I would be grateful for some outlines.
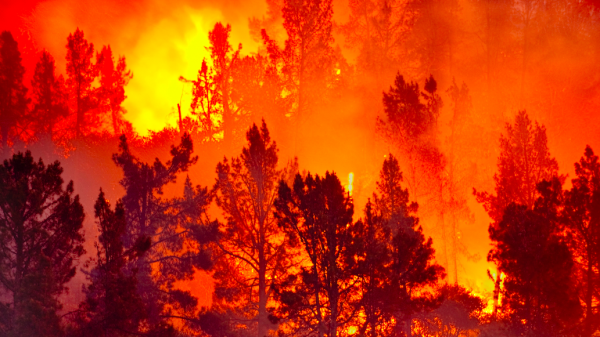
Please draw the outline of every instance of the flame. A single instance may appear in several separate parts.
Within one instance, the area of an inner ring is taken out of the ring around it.
[[[352,172],[350,172],[348,176],[348,183],[346,186],[346,191],[351,197],[353,193],[354,173]]]

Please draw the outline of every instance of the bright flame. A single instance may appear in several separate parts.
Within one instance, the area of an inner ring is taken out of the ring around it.
[[[352,172],[350,172],[348,176],[348,183],[346,187],[346,191],[348,192],[351,197],[352,195],[353,189],[354,173]]]

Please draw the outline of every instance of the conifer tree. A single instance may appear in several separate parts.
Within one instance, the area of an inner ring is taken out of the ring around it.
[[[501,221],[494,226],[490,226],[489,230],[492,246],[487,259],[497,264],[499,272],[505,273],[502,307],[508,321],[508,326],[518,336],[556,336],[570,331],[579,320],[581,313],[581,307],[575,291],[576,287],[573,271],[574,265],[573,255],[568,246],[560,214],[564,205],[562,184],[559,178],[555,177],[550,181],[544,181],[538,184],[539,196],[535,202],[532,210],[529,206],[512,203],[506,207]]]
[[[29,101],[26,97],[27,89],[23,84],[23,77],[25,70],[21,63],[21,55],[18,49],[18,45],[9,31],[3,31],[0,35],[0,136],[2,140],[3,149],[7,149],[9,137],[14,136],[10,134],[15,131],[17,126],[25,117],[27,110],[27,105]]]
[[[545,127],[531,121],[525,111],[520,111],[515,118],[515,123],[506,125],[506,135],[502,135],[500,139],[500,154],[498,160],[498,172],[494,175],[495,187],[495,194],[473,190],[478,202],[482,203],[487,213],[493,221],[490,225],[490,231],[502,221],[505,209],[511,202],[524,206],[528,209],[532,209],[538,196],[537,184],[544,180],[550,181],[554,177],[558,176],[558,163],[550,154],[548,147]],[[494,298],[495,305],[494,316],[496,316],[501,277],[500,273],[493,274],[489,271],[488,273],[495,283]]]
[[[96,65],[99,77],[100,86],[98,89],[98,100],[100,110],[104,113],[109,113],[112,124],[113,132],[116,136],[120,131],[120,124],[123,124],[122,116],[126,111],[121,105],[126,98],[125,92],[124,88],[133,77],[131,71],[127,69],[125,57],[119,57],[116,65],[110,46],[104,46],[99,54],[96,54]]]
[[[572,180],[572,189],[565,192],[565,216],[567,227],[572,236],[571,248],[579,264],[576,265],[580,295],[585,311],[583,336],[590,336],[600,327],[599,323],[600,311],[597,304],[600,300],[600,164],[591,147],[587,146],[583,157],[575,165],[576,178]]]
[[[273,290],[279,280],[285,278],[293,261],[293,252],[287,239],[275,221],[274,208],[278,181],[294,173],[296,167],[293,162],[283,169],[278,168],[278,150],[275,142],[271,138],[264,120],[260,128],[254,124],[246,134],[248,145],[244,147],[240,156],[229,161],[225,159],[217,165],[216,200],[226,218],[226,223],[222,225],[221,236],[218,245],[221,250],[220,263],[226,266],[216,266],[216,298],[222,301],[237,303],[238,309],[244,311],[253,323],[249,328],[253,331],[255,323],[257,336],[262,337],[267,335],[269,330],[275,328],[268,319],[273,301]],[[236,284],[232,279],[239,280],[242,284]]]
[[[55,62],[50,53],[44,50],[36,66],[32,82],[33,107],[32,114],[32,118],[35,124],[36,133],[40,135],[45,135],[52,140],[56,132],[56,126],[62,118],[66,118],[68,114],[67,95],[64,80],[62,75],[56,76],[55,71]]]
[[[94,52],[94,46],[85,39],[83,31],[78,28],[73,34],[69,34],[67,41],[66,67],[67,79],[66,84],[69,91],[72,102],[72,108],[76,118],[75,129],[75,137],[80,138],[88,128],[86,117],[95,104],[94,90],[92,84],[97,75],[97,70],[92,60]]]
[[[353,255],[352,251],[348,249],[352,242],[353,212],[352,198],[346,193],[335,173],[327,172],[324,177],[307,175],[303,178],[300,174],[296,175],[292,188],[281,180],[278,190],[278,197],[275,204],[280,225],[290,239],[296,241],[301,247],[308,260],[306,265],[301,265],[298,273],[290,275],[277,290],[278,297],[281,304],[281,315],[291,322],[288,328],[293,335],[312,335],[333,337],[345,329],[356,312],[352,309],[356,287],[352,274],[347,266]]]
[[[131,152],[125,136],[121,136],[119,152],[113,155],[113,162],[123,170],[124,177],[120,182],[125,189],[125,195],[122,200],[127,219],[127,225],[123,240],[125,249],[132,249],[141,237],[148,237],[151,241],[150,247],[144,255],[128,265],[128,270],[137,269],[138,291],[148,310],[148,320],[152,326],[160,326],[168,323],[170,318],[183,317],[187,319],[195,315],[197,300],[190,292],[177,289],[173,283],[180,280],[188,280],[192,278],[196,269],[205,270],[212,266],[211,253],[207,245],[216,238],[217,223],[208,220],[206,210],[213,196],[208,190],[199,186],[193,186],[190,179],[186,179],[182,198],[165,198],[162,193],[167,185],[176,182],[177,177],[197,161],[198,157],[193,155],[193,144],[189,134],[184,134],[180,145],[171,147],[171,159],[164,163],[157,158],[152,164],[143,162]]]
[[[0,290],[7,295],[0,304],[3,315],[0,319],[0,333],[5,336],[60,336],[62,332],[58,313],[62,306],[57,298],[66,290],[65,285],[76,273],[75,265],[77,258],[84,254],[82,225],[84,218],[84,212],[78,196],[73,196],[73,183],[69,182],[65,188],[61,175],[63,171],[58,161],[46,166],[41,160],[35,162],[30,152],[15,154],[0,166]]]
[[[137,280],[135,270],[126,274],[126,265],[143,255],[150,246],[150,239],[141,235],[133,247],[127,250],[123,247],[122,237],[126,230],[126,219],[124,207],[119,199],[113,212],[110,208],[110,204],[101,190],[94,207],[100,234],[95,244],[97,252],[96,258],[88,261],[88,265],[95,261],[95,265],[91,271],[86,272],[91,284],[83,288],[87,298],[80,305],[79,309],[73,321],[76,325],[70,335],[75,336],[120,336],[124,334],[140,334],[146,315],[145,305],[137,292]]]

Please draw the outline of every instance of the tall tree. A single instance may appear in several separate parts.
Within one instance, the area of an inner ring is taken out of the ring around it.
[[[125,250],[123,245],[122,238],[126,230],[126,218],[123,204],[118,200],[114,211],[110,209],[110,205],[101,190],[94,207],[100,236],[95,244],[97,251],[96,259],[91,259],[87,264],[95,263],[94,268],[86,274],[91,283],[83,288],[87,298],[80,305],[78,312],[73,320],[76,325],[70,335],[75,336],[120,336],[124,334],[140,334],[143,323],[146,317],[145,306],[137,292],[137,280],[135,271],[126,275],[125,268],[127,263],[141,257],[149,247],[151,242],[147,237],[140,237],[138,241],[131,249]]]
[[[252,322],[257,322],[257,336],[264,337],[273,326],[268,318],[270,314],[268,306],[273,297],[273,291],[277,281],[285,278],[293,261],[293,253],[289,246],[290,244],[275,220],[274,211],[274,204],[277,193],[277,182],[294,173],[297,166],[293,163],[282,169],[278,169],[278,151],[275,141],[272,140],[264,120],[260,128],[254,124],[248,131],[246,135],[248,146],[243,148],[241,155],[230,162],[226,159],[217,165],[217,181],[215,185],[217,205],[222,209],[226,218],[226,223],[222,226],[219,246],[223,255],[220,260],[242,276],[244,283],[235,286],[242,289],[239,293],[246,303],[238,303],[251,318]],[[227,269],[217,267],[218,271],[215,275],[217,288],[216,295],[230,293],[227,289],[231,284],[231,274],[223,272]]]
[[[164,163],[157,158],[152,164],[143,162],[131,153],[126,137],[122,135],[118,153],[113,155],[113,162],[123,170],[124,177],[120,182],[125,189],[125,195],[122,199],[127,218],[127,227],[123,239],[125,249],[132,249],[141,236],[151,238],[151,245],[147,252],[127,267],[137,269],[138,285],[138,292],[147,307],[150,325],[159,325],[176,316],[188,318],[195,314],[197,300],[191,293],[177,289],[173,283],[180,280],[188,280],[192,278],[196,269],[206,270],[212,266],[211,255],[206,245],[215,239],[217,227],[215,222],[209,221],[206,211],[212,197],[208,190],[199,186],[193,186],[190,179],[186,179],[184,186],[183,197],[165,198],[163,194],[165,186],[176,182],[178,175],[187,171],[199,158],[193,155],[193,144],[189,134],[184,134],[180,145],[171,147],[171,159]]]
[[[127,112],[121,105],[126,98],[125,92],[124,88],[133,77],[131,71],[127,69],[125,57],[119,57],[116,65],[110,46],[104,46],[99,54],[96,54],[96,65],[98,71],[100,86],[98,89],[98,97],[100,110],[105,113],[108,112],[111,118],[113,131],[116,136],[120,131],[119,125],[122,124],[122,114]]]
[[[508,317],[510,327],[517,335],[526,336],[557,335],[570,331],[579,320],[581,313],[581,308],[576,293],[573,273],[574,261],[564,236],[564,226],[561,222],[560,215],[564,204],[562,186],[559,178],[555,177],[550,181],[543,181],[538,186],[540,197],[536,200],[533,208],[513,203],[506,207],[501,221],[495,226],[490,226],[489,230],[492,246],[487,259],[497,264],[499,272],[505,273],[502,307]]]
[[[36,133],[46,136],[53,140],[56,130],[56,126],[61,119],[67,117],[68,113],[67,96],[64,80],[62,75],[56,76],[55,71],[55,62],[50,53],[44,50],[36,66],[31,85],[34,104],[32,114],[32,118],[35,124]]]
[[[441,98],[437,93],[437,83],[433,77],[429,77],[425,82],[424,91],[421,91],[418,84],[414,82],[407,82],[402,75],[398,73],[395,79],[394,85],[390,87],[389,92],[383,92],[383,100],[385,119],[378,117],[377,124],[378,131],[382,137],[408,160],[409,166],[407,184],[414,198],[431,193],[431,189],[427,185],[431,185],[432,177],[438,177],[443,168],[444,159],[438,148],[437,133],[437,121],[442,104]],[[422,175],[429,178],[420,179]]]
[[[410,334],[412,319],[415,314],[432,309],[436,304],[430,300],[431,295],[425,289],[436,284],[438,280],[445,277],[444,269],[433,261],[435,251],[432,247],[432,239],[425,237],[418,218],[414,215],[417,211],[419,205],[415,202],[410,203],[408,190],[402,187],[403,176],[396,158],[390,154],[384,162],[377,185],[377,191],[373,196],[375,203],[375,208],[389,234],[385,242],[390,256],[385,268],[388,270],[384,289],[386,294],[395,294],[388,301],[388,313],[394,318],[395,324],[389,324],[396,334],[406,333]],[[369,248],[365,253],[369,254]]]
[[[232,86],[233,78],[240,57],[241,43],[235,51],[229,41],[231,26],[217,22],[209,34],[210,45],[208,49],[211,54],[212,67],[209,68],[204,59],[196,81],[194,81],[193,96],[191,107],[193,115],[197,115],[201,125],[210,138],[219,137],[231,147],[240,139],[241,133],[237,126],[246,123],[248,112],[236,102]]]
[[[15,131],[15,127],[24,119],[27,109],[27,105],[29,101],[26,97],[27,89],[23,84],[23,77],[25,70],[21,63],[21,55],[18,49],[18,45],[9,31],[3,31],[0,35],[0,135],[2,138],[2,146],[6,150],[11,131]]]
[[[75,133],[76,138],[80,138],[87,129],[86,115],[94,106],[94,90],[92,85],[97,75],[97,70],[92,60],[94,52],[94,46],[85,39],[83,31],[78,28],[73,34],[69,34],[67,41],[66,69],[67,77],[66,85],[69,90],[74,107],[73,109],[76,116]]]
[[[407,0],[349,0],[350,13],[349,22],[342,27],[348,47],[358,49],[357,67],[364,73],[373,77],[378,89],[382,88],[382,83],[387,83],[388,77],[393,76],[406,51],[404,44],[417,17],[417,13],[411,0]]]
[[[333,47],[333,23],[332,19],[333,13],[332,0],[284,0],[282,10],[283,25],[287,33],[287,37],[284,48],[280,48],[274,40],[268,36],[266,30],[262,29],[262,37],[271,61],[277,64],[277,68],[282,70],[280,75],[284,78],[284,88],[282,92],[284,96],[290,95],[292,100],[290,115],[296,126],[295,135],[296,151],[298,146],[298,135],[299,129],[304,120],[316,106],[326,95],[328,87],[335,72],[336,57]]]
[[[353,207],[352,199],[345,191],[335,173],[327,172],[323,178],[317,175],[313,177],[310,173],[303,177],[297,173],[292,188],[282,181],[279,185],[276,203],[278,221],[290,239],[301,245],[308,260],[306,264],[301,266],[297,274],[290,275],[277,290],[282,312],[293,322],[290,327],[292,334],[312,335],[333,337],[345,329],[348,322],[355,313],[352,309],[353,295],[357,286],[347,265],[353,254],[348,248],[351,243]]]
[[[566,192],[565,212],[568,228],[572,235],[572,247],[577,262],[576,269],[578,270],[581,296],[585,307],[584,336],[591,336],[600,326],[598,302],[600,302],[600,164],[591,147],[587,146],[583,157],[575,165],[576,178],[572,180],[572,189]]]
[[[58,161],[47,166],[40,160],[35,162],[30,152],[15,154],[0,166],[0,286],[3,292],[9,296],[8,302],[0,303],[0,309],[3,314],[0,320],[0,332],[6,336],[60,336],[62,330],[58,313],[61,307],[58,297],[66,290],[65,285],[75,274],[75,260],[84,254],[82,225],[84,218],[84,212],[78,196],[73,196],[73,183],[69,182],[65,189],[61,175],[63,171]]]
[[[533,209],[536,200],[539,195],[536,186],[543,180],[549,180],[558,175],[558,163],[550,154],[548,147],[545,127],[531,121],[525,111],[520,111],[515,118],[514,125],[506,123],[506,135],[500,135],[500,154],[498,158],[498,172],[494,175],[495,187],[495,194],[474,191],[477,201],[481,203],[492,220],[490,231],[499,224],[502,219],[506,207],[512,202],[522,205],[528,209]],[[494,299],[495,304],[494,315],[496,314],[500,289],[501,273],[496,273],[493,281],[495,282]]]

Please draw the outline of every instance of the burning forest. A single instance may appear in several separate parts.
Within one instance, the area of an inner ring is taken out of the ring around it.
[[[271,336],[454,336],[459,337],[600,336],[600,163],[595,153],[600,147],[600,3],[595,0],[171,0],[29,0],[0,2],[0,336],[167,336],[260,337]]]

